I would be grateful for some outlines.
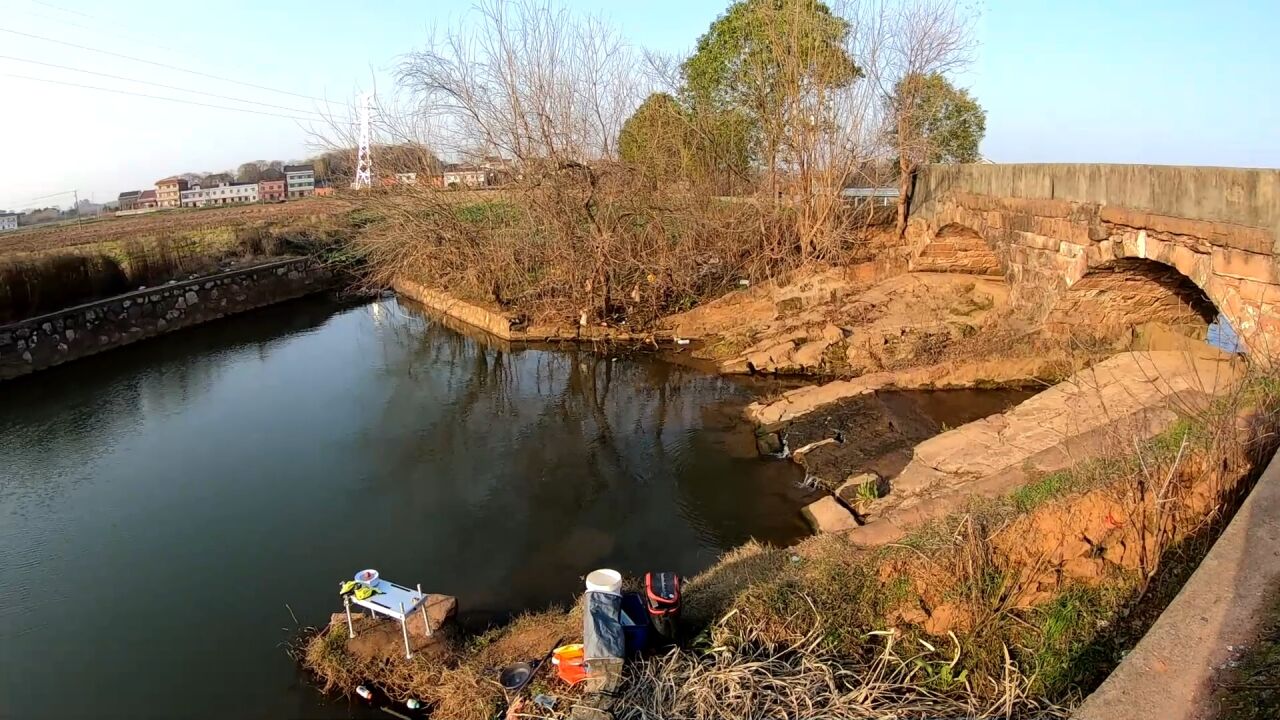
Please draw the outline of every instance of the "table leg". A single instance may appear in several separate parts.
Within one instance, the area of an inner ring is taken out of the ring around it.
[[[425,635],[429,638],[432,636],[432,630],[430,626],[426,606],[427,603],[424,601],[420,603],[420,608],[424,622]],[[417,586],[418,593],[420,600],[426,600],[422,593],[420,583]]]
[[[354,638],[354,633],[350,609],[350,603],[349,598],[344,597],[344,606],[349,632],[349,638]]]
[[[411,659],[412,655],[410,648],[406,621],[402,619],[401,622],[402,626],[402,630],[406,651],[406,659]],[[404,608],[403,603],[400,603],[401,618],[404,618]]]

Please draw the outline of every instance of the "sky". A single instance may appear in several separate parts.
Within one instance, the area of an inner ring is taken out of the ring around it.
[[[99,203],[173,173],[223,171],[251,159],[303,159],[316,149],[308,130],[321,125],[295,119],[326,109],[345,117],[347,104],[362,90],[388,88],[398,56],[423,46],[434,27],[447,27],[469,14],[473,0],[380,0],[376,3],[317,0],[225,0],[216,4],[145,0],[4,0],[0,31],[0,210],[71,203],[70,189]],[[987,111],[987,132],[980,151],[994,162],[1095,162],[1280,167],[1280,2],[1265,0],[1162,0],[979,0],[976,62],[959,79]],[[574,9],[604,14],[635,45],[667,53],[687,52],[730,0],[648,0],[644,3],[560,0]],[[231,111],[43,82],[32,78],[116,89],[289,116]],[[276,107],[185,93],[158,85],[190,88]],[[266,90],[195,75],[180,68],[270,88]],[[126,78],[111,78],[26,62],[36,61]],[[53,42],[49,39],[116,53],[109,55]]]

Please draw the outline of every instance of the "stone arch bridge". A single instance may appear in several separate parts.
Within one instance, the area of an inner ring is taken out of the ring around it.
[[[924,168],[918,176],[911,201],[908,229],[912,270],[1004,275],[1011,284],[1014,305],[1045,325],[1132,326],[1142,320],[1177,322],[1198,317],[1203,324],[1220,310],[1254,358],[1280,358],[1280,275],[1277,271],[1277,242],[1280,238],[1280,170],[1131,165],[1027,164],[1023,165],[937,165]]]

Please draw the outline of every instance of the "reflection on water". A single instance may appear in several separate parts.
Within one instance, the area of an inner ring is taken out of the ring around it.
[[[751,393],[742,384],[644,358],[616,359],[575,351],[513,350],[464,337],[390,300],[345,309],[326,300],[303,300],[150,341],[0,385],[0,573],[7,581],[0,604],[0,717],[344,717],[347,705],[321,702],[279,647],[295,623],[322,624],[337,609],[336,582],[362,566],[376,566],[388,577],[459,596],[464,622],[479,626],[515,611],[572,599],[586,570],[607,564],[633,574],[660,567],[692,574],[747,538],[787,544],[804,533],[794,464],[759,460],[739,412]]]
[[[1237,334],[1225,316],[1220,313],[1208,329],[1207,342],[1212,346],[1228,352],[1235,353],[1243,352],[1244,348]]]

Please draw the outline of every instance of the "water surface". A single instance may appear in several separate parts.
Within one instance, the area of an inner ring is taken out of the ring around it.
[[[463,620],[474,628],[517,611],[571,600],[588,570],[607,565],[632,574],[659,568],[693,574],[750,537],[784,545],[805,534],[798,466],[756,458],[751,433],[738,419],[752,387],[644,357],[614,358],[576,351],[506,350],[457,334],[391,299],[353,307],[311,298],[212,323],[0,385],[0,658],[0,718],[220,718],[347,717],[351,710],[314,692],[279,646],[299,624],[322,624],[340,607],[336,584],[361,567],[376,566],[390,579],[458,596]]]

